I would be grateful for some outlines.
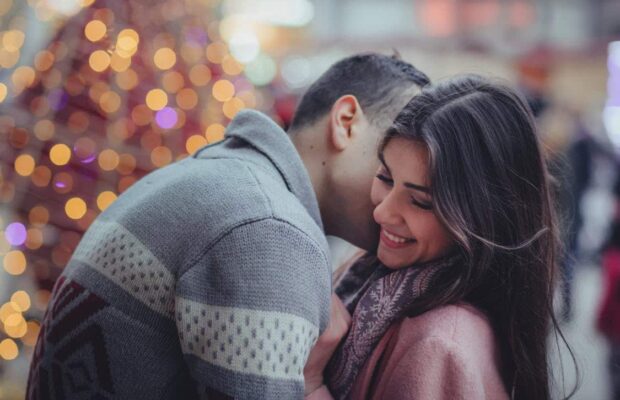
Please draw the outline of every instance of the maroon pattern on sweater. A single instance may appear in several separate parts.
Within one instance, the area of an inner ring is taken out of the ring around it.
[[[88,291],[77,283],[61,277],[56,283],[53,296],[43,322],[33,357],[28,382],[27,399],[62,399],[77,396],[92,396],[92,398],[105,399],[114,394],[114,385],[112,381],[107,350],[102,329],[97,323],[88,323],[89,318],[108,306],[104,300]],[[52,363],[43,363],[42,354],[52,358]],[[50,355],[45,347],[50,345],[54,346]]]

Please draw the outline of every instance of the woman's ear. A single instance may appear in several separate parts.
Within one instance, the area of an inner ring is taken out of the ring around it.
[[[363,111],[356,97],[352,95],[345,95],[336,100],[330,112],[329,123],[329,138],[328,142],[338,151],[343,151],[351,142],[354,138],[356,133],[355,125],[361,121],[363,117]]]

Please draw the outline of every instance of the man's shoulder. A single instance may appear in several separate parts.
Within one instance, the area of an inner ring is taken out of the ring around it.
[[[208,246],[237,227],[254,221],[273,219],[285,222],[304,232],[318,242],[324,241],[323,233],[298,198],[288,190],[283,180],[264,167],[240,158],[229,157],[225,158],[187,159],[154,172],[140,180],[118,198],[100,217],[105,220],[117,222],[132,232],[144,243],[155,243],[158,249],[166,249],[165,253],[177,254],[173,247],[188,254]]]

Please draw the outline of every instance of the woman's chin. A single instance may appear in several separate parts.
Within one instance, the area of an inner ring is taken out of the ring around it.
[[[406,267],[412,264],[412,262],[404,260],[394,256],[394,255],[382,250],[383,249],[379,248],[377,253],[377,257],[382,264],[386,267],[390,269],[398,269]]]

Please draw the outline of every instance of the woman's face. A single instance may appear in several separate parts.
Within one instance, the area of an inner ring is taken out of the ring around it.
[[[435,214],[429,188],[428,165],[428,153],[424,145],[407,139],[395,138],[390,141],[384,150],[381,164],[371,190],[371,198],[375,207],[373,215],[376,222],[381,226],[380,240],[377,256],[385,266],[396,269],[409,266],[415,263],[430,261],[445,255],[454,244],[448,231],[439,220]]]

